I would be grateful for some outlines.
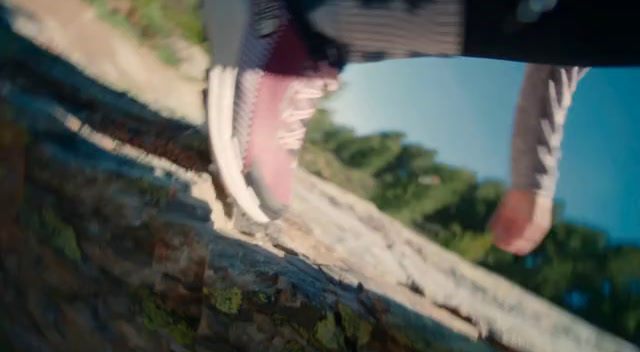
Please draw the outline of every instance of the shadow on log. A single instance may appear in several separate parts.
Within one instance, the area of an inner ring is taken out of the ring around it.
[[[455,333],[432,319],[413,312],[397,302],[360,286],[345,284],[297,256],[279,254],[215,231],[211,218],[213,192],[210,175],[204,173],[209,163],[206,137],[196,129],[175,119],[168,119],[90,79],[69,64],[28,42],[0,23],[0,192],[2,208],[0,235],[0,344],[2,351],[323,351],[493,351],[495,346]]]

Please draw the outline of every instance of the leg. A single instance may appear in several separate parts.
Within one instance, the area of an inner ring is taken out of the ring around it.
[[[632,27],[634,12],[631,8],[612,5],[607,6],[596,0],[467,0],[305,0],[308,10],[307,15],[315,28],[324,34],[335,39],[349,47],[349,61],[375,61],[391,58],[418,56],[453,56],[457,55],[559,65],[600,66],[640,65],[640,44]],[[531,10],[535,2],[539,5],[537,11]],[[544,3],[553,4],[546,7]]]
[[[466,0],[465,13],[465,38],[462,56],[502,59],[559,65],[596,66],[640,65],[640,43],[632,24],[637,20],[633,10],[616,2],[605,4],[596,0],[559,0],[552,8],[533,11],[530,4],[535,1],[493,0]],[[555,1],[545,1],[551,4]]]

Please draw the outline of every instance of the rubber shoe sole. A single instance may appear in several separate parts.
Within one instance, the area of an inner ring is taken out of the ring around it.
[[[207,123],[212,155],[217,168],[217,174],[227,191],[241,209],[253,220],[264,225],[272,220],[261,208],[260,201],[252,187],[248,185],[243,173],[243,166],[239,146],[233,135],[234,102],[239,62],[242,51],[242,45],[251,20],[252,0],[204,0],[203,7],[203,13],[205,20],[205,28],[210,44],[212,65],[208,73],[207,106]]]

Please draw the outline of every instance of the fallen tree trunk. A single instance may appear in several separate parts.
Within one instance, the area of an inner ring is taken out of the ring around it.
[[[490,344],[451,330],[433,319],[411,311],[399,303],[356,284],[345,283],[298,256],[264,248],[215,231],[211,218],[215,197],[210,176],[204,172],[209,163],[205,137],[192,127],[160,116],[92,81],[71,67],[4,28],[0,35],[5,46],[1,58],[0,166],[2,214],[0,232],[0,285],[4,350],[29,351],[377,351],[492,351]]]

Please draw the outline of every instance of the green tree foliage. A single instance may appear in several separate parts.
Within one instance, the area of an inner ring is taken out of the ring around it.
[[[323,148],[334,153],[339,145],[343,143],[348,143],[356,138],[356,134],[354,130],[334,123],[329,111],[325,109],[318,109],[315,115],[309,122],[307,126],[308,130],[306,138],[306,143],[322,147]]]
[[[443,164],[433,163],[429,165],[423,161],[427,158],[413,164],[420,167],[416,170],[403,166],[396,170],[387,168],[384,173],[377,176],[379,186],[372,200],[380,209],[389,213],[410,226],[418,225],[423,218],[441,209],[454,205],[466,189],[475,183],[475,175],[467,170],[457,168],[453,168]],[[424,177],[435,178],[440,181],[437,183],[425,183],[421,181]],[[424,154],[428,155],[426,149]]]
[[[347,165],[370,173],[374,174],[386,166],[395,158],[402,148],[402,143],[405,136],[403,133],[395,132],[386,132],[348,139],[344,139],[334,146],[334,151],[340,160]]]
[[[464,228],[476,231],[484,231],[486,225],[489,219],[505,191],[503,184],[497,181],[485,181],[485,182],[474,184],[465,189],[455,202],[425,217],[423,220],[429,223],[435,223],[447,226],[453,223],[458,223]]]
[[[426,149],[422,146],[414,144],[406,144],[401,146],[399,153],[397,153],[396,157],[375,174],[378,178],[388,174],[396,174],[409,177],[418,175],[429,172],[435,161],[436,153],[435,151]]]
[[[625,290],[631,288],[639,293],[640,293],[640,270],[640,249],[636,247],[626,246],[620,247],[608,251],[606,261],[606,270],[608,275],[611,279],[613,284],[617,290]]]
[[[319,109],[307,125],[308,130],[306,138],[306,142],[299,159],[300,164],[311,173],[328,180],[346,189],[348,189],[357,195],[365,198],[369,198],[376,188],[376,181],[372,175],[366,172],[350,167],[339,160],[334,151],[337,145],[344,141],[355,138],[355,132],[351,129],[335,124],[331,117],[330,112],[325,109]]]
[[[312,119],[308,122],[307,127],[308,131],[306,137],[306,144],[319,145],[329,149],[328,141],[328,134],[332,132],[337,127],[332,119],[329,111],[325,109],[318,109]]]
[[[544,242],[532,253],[525,257],[514,256],[498,249],[492,243],[492,235],[485,226],[506,190],[503,182],[492,180],[478,182],[473,172],[436,162],[436,152],[415,144],[404,143],[404,135],[400,133],[381,133],[358,137],[352,129],[335,124],[328,111],[322,109],[310,123],[307,143],[314,146],[304,153],[317,155],[319,150],[332,154],[335,158],[332,163],[308,163],[315,173],[345,187],[353,189],[360,195],[366,194],[379,208],[467,259],[483,266],[511,280],[603,328],[634,342],[640,343],[640,248],[633,246],[610,246],[606,234],[594,228],[565,221],[563,217],[565,204],[560,201],[554,205],[554,224]],[[330,166],[331,172],[316,169],[342,162],[342,167]],[[354,182],[367,184],[367,191],[363,192]]]

